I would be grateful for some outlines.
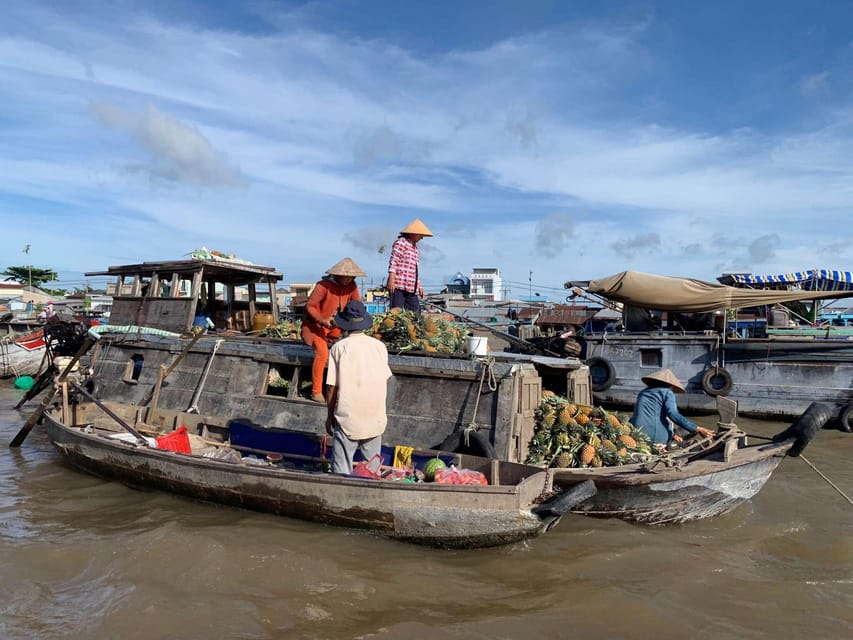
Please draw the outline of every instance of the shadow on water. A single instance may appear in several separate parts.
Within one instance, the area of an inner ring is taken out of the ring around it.
[[[728,515],[686,525],[652,528],[570,515],[544,537],[505,547],[468,551],[439,551],[391,541],[369,533],[329,527],[193,501],[159,492],[141,491],[86,475],[62,463],[37,425],[18,452],[5,447],[29,414],[8,409],[18,400],[13,389],[0,385],[0,568],[2,574],[0,636],[6,638],[408,638],[491,638],[595,636],[607,638],[849,638],[853,600],[853,510],[800,460],[786,459],[757,497]],[[853,492],[853,435],[824,430],[806,451],[806,456],[844,490]],[[744,430],[769,436],[787,425],[741,420]]]

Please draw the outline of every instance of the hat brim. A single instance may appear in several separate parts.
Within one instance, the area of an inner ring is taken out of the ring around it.
[[[354,318],[348,321],[341,318],[338,313],[335,317],[335,325],[345,331],[356,331],[369,329],[373,325],[373,320],[371,315],[367,313],[364,317]]]
[[[674,381],[670,379],[664,379],[652,375],[641,377],[641,380],[644,384],[649,385],[654,382],[655,383],[661,383],[665,384],[669,386],[675,391],[682,394],[685,390],[683,386],[678,381]]]

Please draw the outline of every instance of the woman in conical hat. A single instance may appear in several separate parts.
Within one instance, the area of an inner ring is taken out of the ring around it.
[[[691,434],[696,433],[704,437],[713,436],[713,431],[697,425],[680,414],[676,402],[675,393],[684,392],[684,387],[670,369],[662,369],[640,378],[648,386],[639,393],[635,405],[634,414],[631,421],[634,426],[644,432],[654,444],[666,445],[672,442],[681,443],[683,438],[674,431],[674,423]]]
[[[397,239],[392,246],[389,264],[388,289],[391,297],[390,304],[391,308],[401,308],[420,312],[420,299],[424,294],[419,274],[419,251],[416,244],[424,237],[433,237],[432,233],[420,219],[415,219],[402,229]]]
[[[365,277],[365,273],[351,258],[345,257],[326,271],[327,276],[317,282],[308,299],[302,324],[302,337],[304,342],[313,348],[311,400],[322,403],[326,401],[323,395],[323,378],[329,355],[329,347],[342,333],[335,325],[334,316],[345,307],[350,300],[360,300],[360,294],[355,281],[355,277]]]

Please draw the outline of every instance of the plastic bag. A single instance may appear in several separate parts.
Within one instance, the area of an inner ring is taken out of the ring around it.
[[[380,470],[383,460],[381,456],[377,454],[372,457],[369,461],[361,461],[354,463],[353,467],[352,476],[364,478],[380,479],[381,475]]]
[[[488,483],[485,475],[481,472],[469,469],[459,469],[454,466],[445,468],[436,469],[434,482],[439,484],[476,485],[487,485]]]

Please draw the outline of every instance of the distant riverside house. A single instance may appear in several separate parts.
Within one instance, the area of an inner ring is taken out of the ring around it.
[[[503,300],[503,282],[498,268],[474,268],[470,276],[470,297],[489,300],[497,302]]]
[[[54,297],[39,289],[15,281],[7,280],[5,281],[0,281],[0,299],[7,300],[8,312],[23,314],[30,313],[35,314],[39,308],[46,305],[51,302],[56,301]]]

